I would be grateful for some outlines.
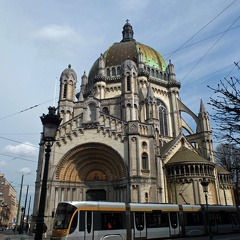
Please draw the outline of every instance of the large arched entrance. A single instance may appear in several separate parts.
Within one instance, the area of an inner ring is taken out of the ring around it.
[[[72,149],[67,153],[63,157],[59,163],[56,170],[53,181],[57,184],[61,185],[60,189],[67,188],[68,190],[63,193],[61,192],[61,200],[96,200],[119,201],[126,201],[127,191],[127,172],[126,167],[122,158],[118,152],[112,148],[104,144],[98,143],[85,143],[87,144],[80,145]]]

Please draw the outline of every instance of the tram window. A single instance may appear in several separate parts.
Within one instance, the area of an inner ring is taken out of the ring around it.
[[[92,212],[88,211],[87,211],[87,224],[86,222],[87,226],[87,232],[90,233],[91,232],[92,220]]]
[[[78,218],[78,211],[74,216],[71,223],[70,230],[70,234],[74,232],[77,226]]]
[[[169,225],[168,218],[168,214],[166,213],[159,212],[157,213],[146,213],[146,220],[147,228],[153,228],[164,227],[168,227]]]
[[[80,211],[79,214],[79,231],[85,231],[85,211]]]
[[[144,229],[144,212],[135,212],[135,223],[137,230],[141,231],[142,230]]]
[[[215,226],[216,225],[216,221],[215,214],[213,213],[209,213],[209,222],[211,226]],[[220,220],[219,219],[219,221],[220,221]]]
[[[216,213],[216,220],[219,225],[223,224],[227,224],[231,223],[230,214],[229,212],[218,212],[220,213]]]
[[[203,224],[203,220],[202,215],[200,212],[189,212],[187,213],[186,214],[186,225],[189,226],[201,225]]]
[[[235,225],[236,225],[240,222],[239,221],[237,214],[238,213],[232,212],[231,215],[232,224]]]
[[[103,230],[122,229],[123,229],[123,217],[122,213],[116,213],[102,212],[101,215],[102,224],[101,229]]]
[[[57,210],[55,215],[54,224],[53,228],[56,229],[67,229],[69,227],[69,223],[72,216],[76,209],[76,207],[66,203],[60,203],[57,208]]]
[[[171,227],[173,228],[177,228],[178,224],[178,221],[177,212],[170,212],[170,219]]]

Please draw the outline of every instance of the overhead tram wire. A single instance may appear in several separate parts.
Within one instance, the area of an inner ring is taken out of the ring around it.
[[[11,141],[16,143],[21,144],[28,146],[34,147],[34,148],[38,149],[41,147],[37,146],[23,142],[22,142],[12,139],[0,136],[0,138],[6,140]],[[11,156],[6,154],[0,153],[0,155],[14,158],[11,160],[20,159],[28,161],[37,162],[32,160],[22,158],[22,157]],[[63,156],[64,154],[54,151],[55,154],[59,154]]]
[[[231,3],[223,10],[216,16],[211,20],[203,27],[196,33],[184,43],[169,56],[168,58],[172,57],[173,55],[181,49],[183,48],[183,46],[191,40],[199,33],[205,28],[219,16],[226,10],[235,2],[237,1],[235,0]]]
[[[190,82],[186,84],[183,84],[182,87],[185,87],[190,85],[205,78],[210,76],[221,71],[230,67],[234,65],[232,64],[230,65],[229,65],[214,72],[208,74],[196,80]],[[234,66],[231,70],[226,77],[228,77],[232,71],[233,71],[236,66]],[[240,62],[239,60],[237,63]]]
[[[24,158],[20,157],[16,157],[9,155],[0,153],[1,157],[2,156],[13,158],[14,159],[10,159],[12,160],[19,159],[30,162],[36,163],[39,161],[36,161]]]
[[[235,65],[234,66],[231,70],[226,76],[225,78],[227,78],[231,73],[234,69],[234,68],[238,67],[238,63],[240,62],[240,59],[238,62],[234,62]],[[192,120],[193,122],[193,118],[191,118],[187,123],[188,126]],[[214,91],[208,98],[208,101],[214,94]],[[187,86],[193,83],[193,82],[191,83],[190,83],[186,85],[183,86]],[[204,104],[208,103],[207,102],[207,100],[203,102],[205,103]],[[223,70],[221,69],[217,71],[215,71],[217,72]],[[202,78],[204,78],[210,75],[212,75],[210,74],[204,77]],[[195,82],[201,79],[203,79],[201,78],[199,79],[195,81],[194,82]],[[226,67],[222,69],[228,68]],[[212,74],[216,73],[214,71],[214,73],[212,73]],[[232,66],[232,65],[233,64],[229,65]]]
[[[238,68],[239,70],[240,68],[239,64],[238,66],[239,61],[236,63],[235,61],[234,63]]]
[[[217,40],[207,51],[197,62],[186,75],[182,78],[181,83],[184,79],[185,81],[185,79],[194,69],[203,59],[212,49],[221,39],[228,31],[232,26],[240,17],[240,14],[237,18],[230,26]]]
[[[228,66],[217,71],[207,75],[199,79],[195,80],[195,81],[185,85],[182,87],[185,87],[192,84],[193,83],[200,80],[213,74],[229,67],[233,65],[232,64]],[[235,65],[234,66],[231,70],[226,76],[225,78],[227,78],[236,67],[238,67],[238,63],[240,62],[240,59],[238,62],[234,62]],[[209,99],[215,94],[213,93],[207,98]],[[193,119],[189,119],[191,120],[187,122],[188,126]],[[207,101],[208,100],[204,101],[204,104],[208,103],[207,102]]]
[[[228,30],[221,32],[208,37],[193,43],[185,46],[178,50],[179,51],[180,51],[184,49],[200,43],[215,37],[227,31]],[[171,54],[175,52],[173,51],[165,54],[163,54],[164,59],[165,58],[170,58],[167,56]],[[240,25],[237,25],[237,26],[230,28],[228,31],[236,29],[236,28],[240,27]]]
[[[1,118],[0,119],[1,120],[8,118],[13,116],[27,111],[40,106],[44,104],[53,100],[53,99],[46,101],[42,103],[34,105],[34,106],[28,108],[15,113],[9,115]]]

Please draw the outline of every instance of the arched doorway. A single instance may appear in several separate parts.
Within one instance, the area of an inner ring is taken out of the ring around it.
[[[127,201],[127,183],[126,179],[128,178],[127,169],[123,160],[119,153],[111,147],[100,143],[87,143],[78,146],[72,149],[66,154],[63,156],[58,165],[55,174],[55,185],[61,185],[57,190],[57,195],[61,194],[61,201],[71,200],[79,200],[83,201],[94,200],[119,201]],[[67,187],[67,191],[63,190]]]

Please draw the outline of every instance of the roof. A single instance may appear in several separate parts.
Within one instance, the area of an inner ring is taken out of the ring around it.
[[[191,162],[195,162],[210,163],[206,159],[202,157],[193,151],[192,151],[184,146],[182,146],[173,156],[168,162],[167,164],[182,163]]]
[[[225,169],[221,166],[220,165],[216,165],[216,169],[219,175],[220,174],[229,174],[227,175],[232,174],[230,172]]]
[[[152,48],[136,41],[133,37],[133,33],[132,26],[127,22],[123,28],[123,39],[119,42],[113,44],[104,52],[103,56],[105,64],[105,68],[115,66],[121,66],[123,62],[129,59],[138,64],[138,56],[141,51],[143,60],[143,62],[147,68],[148,67],[153,68],[164,72],[168,69],[164,59],[159,52]],[[97,74],[98,68],[98,58],[94,63],[89,73],[88,80],[92,82]]]
[[[77,76],[75,71],[71,68],[71,64],[69,64],[68,67],[69,68],[67,68],[62,72],[61,77],[62,79],[63,76],[70,77],[72,75],[75,80],[77,79]]]
[[[143,59],[146,66],[152,67],[162,71],[166,71],[166,65],[165,61],[161,55],[157,51],[150,47],[140,43],[133,40],[134,41],[130,41],[115,43],[112,45],[110,47],[104,54],[105,62],[105,66],[107,67],[121,65],[125,60],[129,59],[133,61],[137,64],[138,57],[138,53],[141,51],[143,54]]]

